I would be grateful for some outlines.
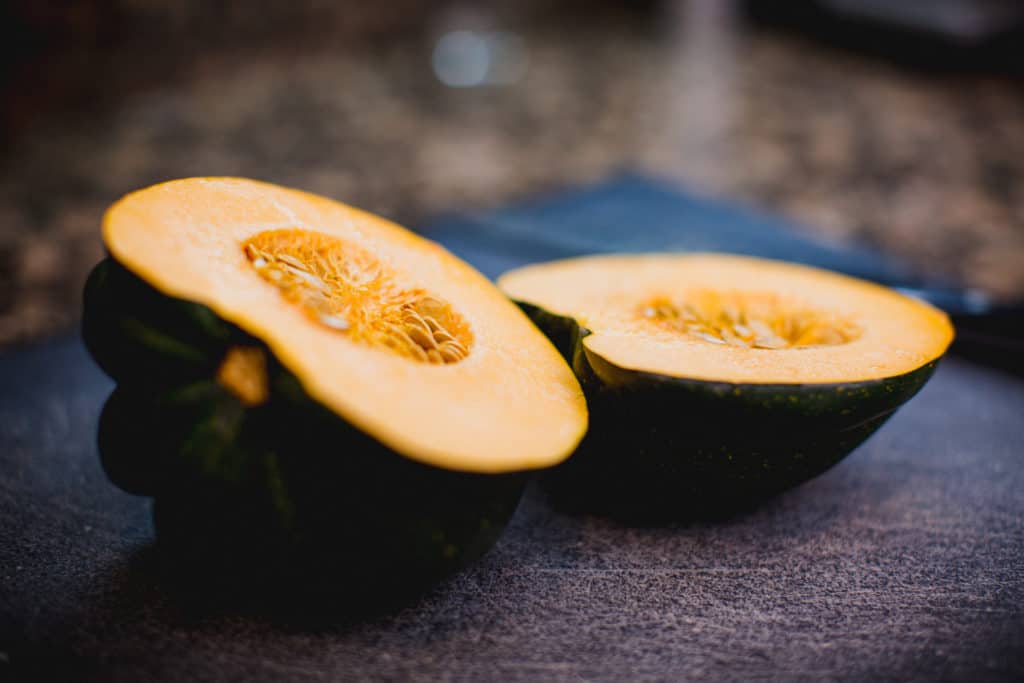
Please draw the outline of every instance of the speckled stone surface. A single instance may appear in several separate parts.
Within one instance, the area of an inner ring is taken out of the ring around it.
[[[225,681],[302,680],[629,681],[733,680],[1010,681],[1024,678],[1024,469],[1020,468],[1024,383],[956,361],[945,361],[930,384],[863,447],[830,472],[749,514],[721,522],[646,528],[558,512],[536,489],[528,493],[501,542],[481,562],[419,600],[377,617],[356,619],[315,607],[290,618],[216,610],[170,590],[155,565],[147,502],[114,489],[99,468],[93,438],[99,406],[110,387],[75,339],[0,358],[0,372],[9,388],[0,397],[0,680]]]
[[[19,131],[0,155],[0,345],[28,341],[74,326],[84,274],[101,255],[98,227],[103,208],[125,192],[158,181],[188,175],[238,174],[303,187],[413,224],[435,212],[496,206],[554,188],[590,183],[628,167],[777,211],[830,236],[867,242],[901,256],[925,271],[948,274],[999,295],[1024,296],[1024,91],[1019,82],[991,76],[918,72],[747,25],[728,2],[651,2],[631,12],[570,7],[572,11],[517,11],[517,3],[499,3],[500,10],[445,8],[418,30],[358,45],[328,36],[278,47],[271,42],[200,53],[172,73],[163,67],[145,74],[146,56],[128,54],[104,63],[104,72],[80,75],[104,106],[47,115]],[[509,31],[519,36],[529,61],[525,76],[509,85],[466,88],[444,87],[431,71],[431,51],[442,33],[465,28]],[[119,90],[120,69],[141,70],[146,76]]]

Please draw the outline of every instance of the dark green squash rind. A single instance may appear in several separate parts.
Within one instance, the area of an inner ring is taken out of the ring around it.
[[[111,480],[126,491],[152,497],[159,543],[198,581],[218,586],[270,586],[360,600],[388,591],[426,586],[475,560],[491,547],[514,512],[528,477],[527,473],[488,475],[452,471],[421,464],[400,456],[308,396],[298,379],[261,343],[200,304],[169,298],[109,258],[91,274],[85,297],[83,335],[94,358],[118,384],[104,408],[98,434],[101,461]],[[220,363],[232,345],[259,346],[267,355],[270,399],[260,406],[248,407],[213,379]]]
[[[107,400],[100,417],[98,432],[98,444],[103,466],[110,479],[123,490],[139,495],[155,496],[164,490],[182,486],[192,474],[200,476],[205,472],[221,477],[237,477],[239,455],[232,456],[233,446],[250,411],[220,385],[210,380],[203,380],[181,386],[147,390],[135,385],[119,384]]]
[[[210,309],[203,305],[166,296],[111,258],[107,258],[94,268],[86,283],[83,299],[82,335],[84,343],[97,363],[111,378],[120,383],[143,381],[149,385],[176,384],[212,377],[231,343],[243,343],[250,338],[234,326],[222,320]]]
[[[584,347],[583,339],[591,333],[572,318],[554,314],[532,304],[518,303],[571,363],[587,397],[591,429],[572,458],[551,473],[546,483],[557,499],[571,506],[641,520],[717,516],[750,506],[815,477],[833,466],[870,436],[904,403],[920,390],[935,370],[937,359],[901,376],[857,382],[818,384],[742,384],[682,378],[621,368]]]

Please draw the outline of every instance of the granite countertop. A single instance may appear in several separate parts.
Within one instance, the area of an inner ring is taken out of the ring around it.
[[[102,106],[49,113],[17,131],[0,160],[0,346],[22,343],[71,329],[77,320],[80,289],[88,270],[103,254],[97,229],[104,207],[127,191],[161,180],[190,175],[244,175],[324,193],[413,225],[434,212],[495,206],[561,187],[596,181],[622,169],[640,170],[785,214],[824,234],[879,246],[929,272],[951,276],[1000,296],[1024,296],[1024,89],[1012,79],[983,75],[924,73],[747,24],[724,3],[691,2],[588,14],[441,12],[426,28],[360,44],[328,39],[281,46],[266,44],[206,52],[169,75],[158,72],[104,97]],[[442,84],[431,70],[431,52],[440,34],[462,28],[509,31],[529,67],[509,84],[456,89]],[[94,73],[97,94],[115,74]]]

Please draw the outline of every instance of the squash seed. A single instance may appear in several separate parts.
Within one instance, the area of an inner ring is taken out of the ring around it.
[[[350,325],[347,320],[337,315],[325,314],[320,314],[318,318],[319,322],[328,327],[335,330],[344,331],[349,329]]]

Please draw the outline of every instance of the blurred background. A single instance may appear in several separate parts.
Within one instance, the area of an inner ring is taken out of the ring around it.
[[[189,175],[243,175],[323,193],[413,226],[440,212],[481,209],[600,180],[623,170],[637,171],[788,216],[815,233],[879,248],[930,274],[947,276],[1003,299],[1020,299],[1024,291],[1024,4],[1015,0],[512,0],[485,2],[418,0],[4,0],[0,10],[0,349],[71,331],[77,322],[81,286],[90,267],[103,256],[98,226],[104,208],[124,193],[155,182]]]

